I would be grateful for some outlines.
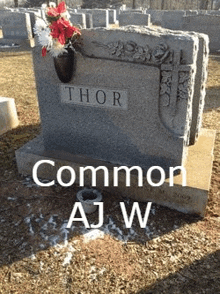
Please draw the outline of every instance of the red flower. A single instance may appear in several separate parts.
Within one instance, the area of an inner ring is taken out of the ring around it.
[[[47,12],[48,15],[54,17],[60,16],[60,14],[65,12],[66,10],[66,6],[64,1],[63,1],[55,8],[49,8]]]
[[[42,57],[45,57],[47,52],[47,51],[46,47],[43,47],[42,50]]]
[[[69,21],[64,19],[65,18],[61,18],[56,21],[53,22],[50,26],[51,31],[51,35],[53,38],[57,38],[61,45],[64,45],[66,41],[66,38],[71,38],[75,32],[76,33],[79,35],[81,34],[79,30],[75,27],[71,25]]]

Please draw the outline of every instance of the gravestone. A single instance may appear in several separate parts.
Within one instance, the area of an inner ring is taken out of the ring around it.
[[[80,14],[85,14],[86,20],[86,28],[93,28],[93,18],[92,14],[85,9],[77,9],[77,13]]]
[[[68,7],[68,12],[71,13],[77,13],[77,9],[69,8]]]
[[[146,13],[146,11],[141,9],[128,9],[124,10],[120,10],[119,13],[120,14],[125,14],[138,13],[142,13],[140,14],[145,13]]]
[[[123,13],[119,14],[118,18],[119,22],[119,26],[136,25],[145,26],[149,26],[150,24],[150,14],[146,14],[136,13],[132,12],[134,13]]]
[[[164,11],[164,12],[162,16],[162,21],[161,25],[162,27],[174,30],[180,30],[182,26],[182,20],[186,13],[184,10],[175,10],[173,11]]]
[[[186,16],[191,15],[198,15],[198,10],[186,10],[185,13],[186,11]]]
[[[169,167],[185,165],[189,174],[188,185],[184,191],[179,177],[175,187],[170,187],[167,183],[161,188],[155,189],[146,185],[138,189],[135,175],[132,175],[132,187],[121,186],[116,188],[122,195],[126,195],[142,201],[153,201],[184,212],[196,213],[204,215],[208,192],[212,159],[212,151],[214,139],[213,133],[203,133],[201,141],[206,147],[204,152],[204,145],[201,152],[196,146],[193,162],[190,161],[192,149],[187,146],[189,142],[198,55],[200,48],[200,38],[197,34],[135,26],[128,26],[116,29],[104,28],[82,30],[83,44],[82,54],[77,54],[77,65],[72,80],[66,84],[60,81],[54,68],[53,59],[49,54],[44,58],[41,57],[41,46],[36,46],[33,50],[33,59],[42,126],[42,134],[39,138],[25,146],[16,152],[16,158],[19,172],[25,174],[31,174],[33,166],[39,159],[54,159],[56,165],[52,168],[44,167],[39,170],[39,177],[54,177],[55,173],[60,166],[69,165],[78,170],[80,166],[130,166],[139,166],[145,171],[154,166],[162,166],[168,178]],[[206,171],[201,170],[198,154],[205,164]],[[202,177],[202,183],[195,181],[195,176],[198,181]],[[103,179],[99,183],[103,189]]]
[[[39,10],[35,11],[37,10],[31,10],[29,8],[28,13],[30,15],[31,27],[32,31],[32,35],[34,38],[34,33],[33,29],[37,18],[41,17],[41,11]]]
[[[14,99],[12,98],[0,97],[0,135],[12,129],[17,127],[19,123]]]
[[[3,20],[2,26],[3,34],[3,38],[8,39],[30,39],[32,38],[32,34],[30,16],[28,13],[19,13],[13,12],[11,13],[6,13]]]
[[[158,10],[148,10],[148,12],[147,13],[151,15],[151,21],[153,25],[162,26],[162,19],[164,11]]]
[[[169,29],[173,30],[177,30],[181,29],[183,16],[185,16],[186,12],[182,10],[151,10],[147,11],[151,16],[151,20],[153,24],[163,26],[161,27]]]
[[[119,6],[119,10],[121,11],[126,10],[126,4],[122,4],[120,8]]]
[[[40,10],[41,16],[42,19],[46,19],[46,9],[45,5],[42,5],[41,8],[41,12]]]
[[[207,14],[214,15],[220,15],[220,10],[207,10]]]
[[[8,13],[8,10],[4,9],[3,9],[1,10],[0,11],[0,27],[2,28],[3,21],[5,13]]]
[[[193,31],[198,32],[209,35],[210,42],[209,46],[211,53],[220,49],[220,40],[219,36],[220,24],[220,15],[210,15],[206,14],[204,15],[198,14],[200,15],[191,16],[187,16],[183,17],[183,22],[182,29],[188,31]]]
[[[107,10],[109,17],[109,24],[115,24],[116,22],[116,10],[114,9],[109,9]]]
[[[92,9],[91,11],[93,18],[93,27],[108,27],[109,23],[109,15],[106,9]]]
[[[31,22],[29,13],[13,12],[7,12],[6,14],[5,12],[2,21],[2,29],[3,37],[0,41],[0,46],[2,51],[5,45],[6,46],[11,46],[11,49],[16,48],[12,44],[16,44],[18,48],[23,49],[27,49],[31,47],[29,46],[33,46],[34,40],[33,38]]]
[[[213,0],[213,9],[215,10],[219,10],[220,8],[220,1],[218,0]]]
[[[53,68],[53,63],[49,56],[44,60],[39,53],[34,54],[35,72],[37,80],[39,99],[43,99],[41,120],[42,118],[45,149],[52,148],[84,155],[118,164],[139,165],[146,169],[153,165],[162,166],[166,171],[171,166],[181,165],[186,155],[185,149],[188,141],[196,66],[198,46],[198,37],[150,29],[133,27],[114,30],[93,30],[83,31],[84,56],[77,55],[77,70],[71,83],[67,85],[61,84]],[[84,117],[95,124],[88,124]],[[179,85],[179,76],[181,76],[181,82]],[[41,87],[42,83],[48,87]],[[181,64],[184,57],[185,63]]]
[[[86,13],[87,17],[89,17],[89,15],[92,15],[92,21],[93,27],[108,27],[109,23],[109,15],[107,10],[105,9],[80,9],[76,11],[79,13]],[[90,28],[90,26],[86,26],[89,28]]]
[[[70,19],[69,19],[72,24],[78,26],[83,29],[87,28],[86,27],[86,14],[82,13],[74,13],[70,12]]]

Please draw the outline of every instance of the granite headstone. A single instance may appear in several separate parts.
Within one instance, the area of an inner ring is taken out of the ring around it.
[[[31,39],[32,37],[32,31],[31,26],[30,15],[27,13],[8,12],[4,14],[2,24],[3,38],[8,39]]]
[[[87,28],[86,27],[86,14],[82,13],[74,13],[70,12],[70,20],[72,24],[78,26],[83,29]]]
[[[149,26],[150,24],[150,14],[145,14],[133,12],[134,13],[123,13],[119,14],[118,18],[119,22],[119,26],[134,25]]]
[[[199,40],[198,35],[133,26],[116,29],[99,29],[83,30],[83,55],[77,55],[77,66],[72,80],[67,84],[61,83],[54,68],[52,57],[48,56],[42,59],[39,47],[34,48],[33,55],[43,132],[45,150],[60,150],[121,165],[138,165],[145,169],[157,165],[168,171],[169,167],[181,165],[186,158],[186,147],[189,143],[190,127],[192,116],[192,106]]]
[[[203,14],[205,15],[198,14],[200,15],[188,16],[183,17],[183,22],[182,29],[188,31],[193,31],[198,32],[209,35],[210,42],[209,47],[212,52],[220,49],[220,40],[219,36],[220,24],[220,15],[215,15]]]

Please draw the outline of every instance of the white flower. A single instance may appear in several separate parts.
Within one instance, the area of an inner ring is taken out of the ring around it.
[[[47,28],[47,24],[46,23],[42,18],[38,18],[36,21],[36,22],[33,29],[35,34],[39,36],[43,30],[45,30]]]
[[[42,4],[41,7],[42,9],[46,9],[47,8],[47,4]]]
[[[52,47],[54,48],[51,48],[50,52],[53,57],[56,57],[63,54],[64,53],[68,52],[67,51],[64,47],[62,48],[58,48]]]
[[[34,28],[34,32],[37,36],[38,34],[38,40],[41,46],[42,45],[43,47],[47,47],[48,51],[50,49],[53,44],[52,39],[53,41],[51,34],[50,36],[51,31],[47,24],[42,18],[38,18],[36,21]]]
[[[49,7],[51,7],[55,8],[56,7],[56,3],[54,2],[49,2]]]
[[[50,29],[48,27],[44,29],[44,31],[43,29],[39,35],[38,39],[40,44],[43,46],[47,47],[49,50],[50,48],[53,44],[53,39],[51,35],[50,34]]]
[[[50,52],[53,57],[56,57],[63,54],[63,53],[67,52],[67,51],[64,46],[60,44],[57,40],[53,40],[53,44],[50,49]]]

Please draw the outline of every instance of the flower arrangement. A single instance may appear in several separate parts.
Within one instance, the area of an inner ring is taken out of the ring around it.
[[[79,46],[79,39],[81,35],[80,31],[77,27],[73,26],[69,20],[69,14],[66,9],[66,5],[63,0],[56,8],[56,3],[51,3],[49,7],[46,8],[45,15],[45,19],[39,17],[36,21],[34,29],[35,34],[38,35],[38,40],[42,47],[42,57],[46,56],[46,52],[50,52],[54,58],[62,54],[67,52],[66,48],[71,48],[74,52]]]

